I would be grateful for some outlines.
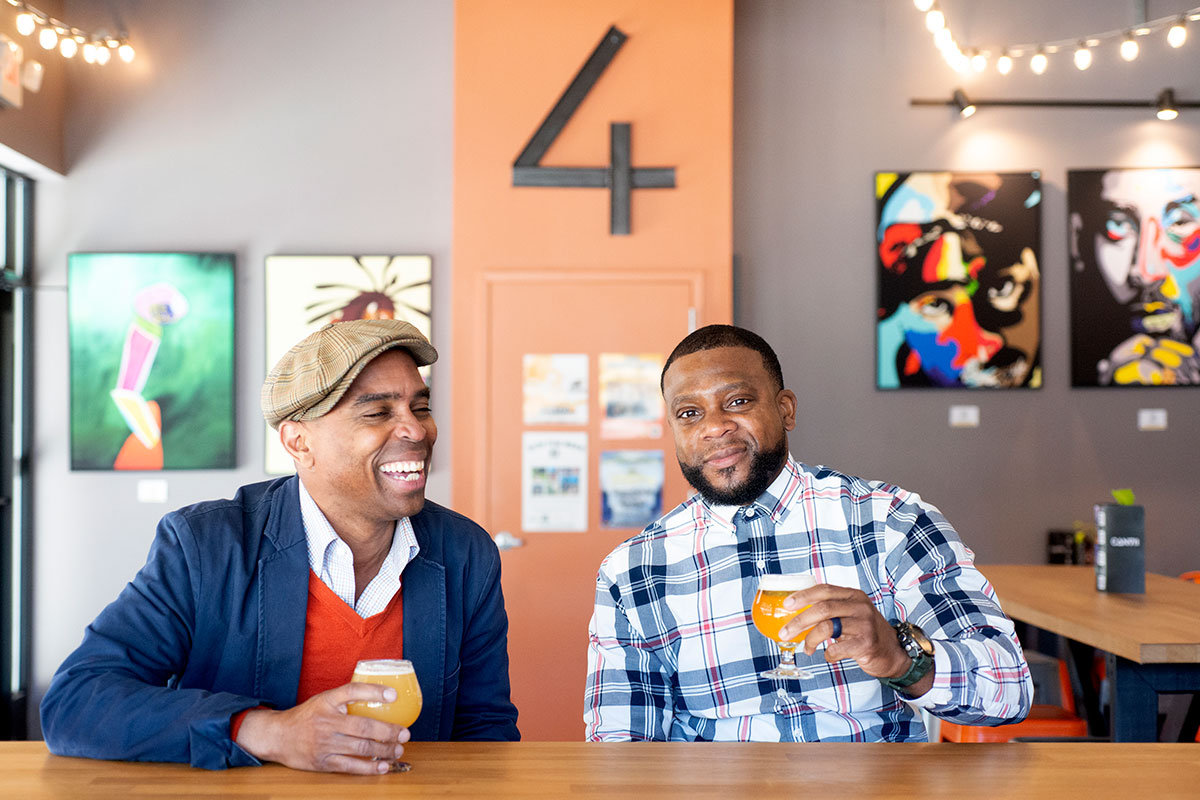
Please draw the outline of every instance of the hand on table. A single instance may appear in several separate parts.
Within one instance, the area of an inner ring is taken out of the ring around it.
[[[314,771],[374,774],[389,772],[391,762],[401,757],[403,750],[402,743],[409,741],[409,731],[406,727],[347,713],[347,703],[354,701],[392,702],[397,695],[393,688],[375,684],[349,683],[317,695],[291,709],[283,710],[254,709],[245,715],[237,736],[237,744],[260,760],[277,762],[292,768]]]
[[[819,585],[796,592],[784,600],[784,607],[790,609],[808,607],[784,626],[779,633],[784,640],[791,640],[809,627],[813,628],[803,640],[803,650],[811,656],[823,641],[832,639],[825,648],[824,658],[829,663],[852,658],[868,675],[878,678],[897,678],[909,669],[911,660],[898,641],[896,631],[861,590],[825,584]],[[924,692],[932,683],[933,670],[906,691],[915,696]],[[841,631],[839,638],[833,639],[834,629],[833,617],[840,619]]]

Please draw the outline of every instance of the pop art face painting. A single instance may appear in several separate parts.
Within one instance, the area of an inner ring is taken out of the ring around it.
[[[885,389],[917,387],[1000,388],[1040,386],[1040,179],[1038,173],[1009,173],[893,172],[876,174],[878,303],[877,310],[877,388]]]
[[[1200,207],[1200,169],[1113,169],[1069,172],[1068,195],[1073,269],[1071,277],[1073,386],[1115,385],[1200,385]]]

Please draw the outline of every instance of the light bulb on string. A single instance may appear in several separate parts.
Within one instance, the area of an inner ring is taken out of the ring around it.
[[[111,51],[105,44],[96,44],[95,59],[97,64],[104,65],[108,63],[111,57]]]
[[[1130,62],[1136,59],[1139,53],[1140,48],[1132,33],[1125,37],[1120,46],[1119,52],[1123,60]]]
[[[1012,58],[1006,51],[997,59],[996,66],[999,73],[1003,75],[1007,75],[1011,72],[1013,64]]]
[[[16,29],[21,35],[28,36],[32,34],[37,26],[34,16],[26,11],[17,15],[16,20]]]
[[[86,63],[92,64],[96,63],[97,57],[97,47],[95,43],[89,41],[84,44],[82,48],[83,54],[83,58]]]
[[[944,53],[953,43],[953,37],[951,31],[947,28],[942,28],[934,33],[934,43],[937,48]]]
[[[933,0],[914,0],[914,5],[917,10],[923,13],[929,11],[933,4]]]
[[[58,41],[58,33],[51,27],[43,27],[38,36],[39,43],[43,49],[50,50],[56,48]]]
[[[1169,45],[1174,48],[1179,48],[1186,42],[1187,36],[1186,24],[1184,18],[1180,17],[1171,27],[1168,31],[1167,36],[1167,40]]]
[[[987,66],[987,56],[976,50],[970,59],[971,68],[976,72],[983,72]]]
[[[118,56],[125,63],[131,63],[134,59],[136,54],[134,48],[126,42],[123,42],[117,49]]]
[[[1048,58],[1044,52],[1040,50],[1030,59],[1030,67],[1033,72],[1038,75],[1044,74],[1048,66]]]
[[[64,36],[61,40],[59,47],[61,55],[66,58],[71,58],[75,56],[78,51],[78,42],[73,36]]]
[[[928,31],[934,33],[945,28],[945,18],[943,13],[940,9],[934,8],[927,12],[925,18],[925,24]]]
[[[1092,51],[1081,41],[1074,53],[1074,63],[1077,69],[1081,71],[1088,69],[1091,65],[1092,61]]]

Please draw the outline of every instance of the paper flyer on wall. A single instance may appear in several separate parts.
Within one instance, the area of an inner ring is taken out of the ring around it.
[[[522,436],[522,530],[526,532],[583,532],[588,528],[587,489],[588,438],[586,433],[564,433],[524,432]]]
[[[623,450],[602,452],[599,466],[602,498],[601,524],[607,528],[644,528],[662,515],[664,471],[663,453],[659,450]]]
[[[542,424],[588,424],[588,356],[584,354],[525,354],[523,361],[523,417],[525,425]]]
[[[662,434],[663,406],[659,383],[663,362],[661,354],[608,354],[599,355],[599,372],[601,419],[601,437],[607,439],[660,438]]]

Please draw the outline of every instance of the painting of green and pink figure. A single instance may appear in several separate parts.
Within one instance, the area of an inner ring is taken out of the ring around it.
[[[234,419],[233,256],[229,254],[185,253],[77,253],[68,257],[68,308],[71,406],[70,425],[71,468],[83,470],[144,470],[229,468],[235,465]]]

